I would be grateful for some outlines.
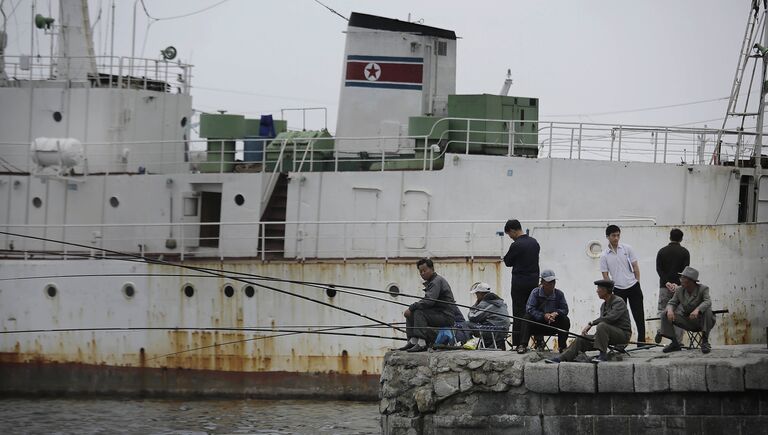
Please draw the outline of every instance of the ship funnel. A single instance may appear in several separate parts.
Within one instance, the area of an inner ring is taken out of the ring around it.
[[[347,31],[336,134],[336,150],[341,153],[413,152],[413,142],[406,139],[409,117],[426,115],[447,116],[448,94],[455,94],[456,50],[456,32],[414,23],[353,12],[350,17]],[[376,140],[344,139],[353,137],[380,137]]]

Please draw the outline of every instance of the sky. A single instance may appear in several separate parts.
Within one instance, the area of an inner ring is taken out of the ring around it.
[[[540,98],[540,119],[609,123],[721,127],[750,8],[751,0],[608,0],[488,1],[322,0],[327,5],[346,17],[353,11],[412,21],[455,31],[459,37],[457,53],[457,93],[498,93],[509,68],[514,82],[509,95]],[[193,64],[193,108],[208,112],[219,110],[253,116],[269,113],[279,116],[281,108],[327,106],[329,129],[334,132],[343,59],[346,21],[313,0],[143,0],[137,2],[136,55],[157,59],[162,48],[173,44],[181,60]],[[1,0],[7,14],[8,54],[28,54],[32,0]],[[112,0],[89,0],[89,7],[97,54],[109,54],[108,27]],[[116,5],[115,54],[130,56],[134,1],[117,0]],[[324,119],[319,112],[308,114],[307,128],[323,128]],[[57,1],[36,0],[37,11],[56,10]],[[302,119],[296,113],[288,118],[290,127],[301,128]],[[151,20],[188,14],[211,7],[203,12],[182,18]],[[44,38],[34,52],[48,53]],[[677,107],[649,110],[638,110],[672,105]]]

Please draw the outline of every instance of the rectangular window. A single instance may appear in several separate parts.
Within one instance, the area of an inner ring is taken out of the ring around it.
[[[447,56],[447,41],[437,41],[437,55],[440,56]]]

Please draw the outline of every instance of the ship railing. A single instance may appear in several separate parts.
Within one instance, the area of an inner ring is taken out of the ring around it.
[[[23,81],[55,81],[59,79],[61,69],[68,71],[74,68],[82,68],[83,63],[90,65],[85,69],[92,70],[95,66],[96,74],[87,73],[87,80],[91,87],[139,89],[189,94],[191,79],[191,65],[160,59],[139,58],[110,56],[65,57],[51,56],[6,56],[5,71],[9,79],[5,86],[21,86]],[[75,85],[68,81],[67,86]]]
[[[1,224],[3,231],[26,236],[2,235],[0,257],[22,259],[48,259],[123,258],[133,256],[145,256],[151,259],[223,259],[247,258],[261,260],[287,260],[381,258],[385,259],[422,257],[467,258],[503,257],[508,241],[502,230],[505,220],[366,220],[340,221],[291,221],[138,223],[106,224]],[[545,227],[592,226],[616,223],[625,226],[657,224],[653,217],[634,217],[630,218],[564,219],[525,219],[526,225],[533,225],[534,231]],[[284,235],[267,237],[267,227],[283,226]],[[588,254],[599,254],[600,242],[595,242],[587,247]]]
[[[533,157],[699,165],[714,162],[741,166],[752,157],[753,149],[746,139],[755,139],[749,132],[724,132],[718,156],[714,159],[718,130],[712,129],[577,123],[535,122],[535,131],[515,131],[517,121],[456,118],[443,118],[450,128],[429,131],[426,135],[396,136],[315,138],[298,138],[282,140],[262,139],[263,147],[259,153],[251,153],[242,144],[253,139],[235,140],[158,140],[82,143],[85,159],[76,173],[112,173],[257,172],[372,171],[401,170],[431,170],[443,168],[446,153]],[[32,172],[33,167],[29,143],[0,142],[0,172]],[[334,141],[354,141],[362,151],[334,148],[326,145]],[[386,142],[399,144],[390,149],[382,145]]]

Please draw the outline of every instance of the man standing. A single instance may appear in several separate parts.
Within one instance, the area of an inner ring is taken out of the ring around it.
[[[640,285],[640,272],[637,259],[631,246],[619,243],[620,239],[620,228],[615,225],[609,225],[605,231],[609,244],[608,248],[603,252],[600,258],[600,268],[604,280],[614,280],[614,293],[629,304],[638,332],[637,341],[642,343],[646,341],[645,334],[643,295]],[[641,343],[637,347],[643,347]]]
[[[599,280],[594,282],[597,287],[596,291],[599,298],[604,301],[600,308],[600,317],[590,322],[581,332],[586,338],[578,338],[558,357],[545,360],[550,363],[558,363],[562,361],[573,361],[579,353],[596,349],[600,351],[599,355],[593,358],[591,362],[603,362],[607,360],[608,345],[624,344],[628,343],[631,335],[631,324],[625,301],[613,294],[614,282],[607,280]],[[597,326],[596,333],[592,335],[586,335],[595,324]]]
[[[567,315],[569,311],[563,292],[555,287],[556,283],[555,273],[551,270],[543,270],[541,274],[540,286],[532,290],[527,301],[525,319],[529,321],[523,321],[521,332],[521,343],[517,348],[517,353],[522,354],[527,352],[527,345],[532,334],[552,335],[557,334],[558,338],[558,346],[560,353],[564,351],[567,345],[568,331],[570,327],[570,321]],[[560,331],[555,331],[552,327],[560,329]]]
[[[428,344],[434,343],[439,327],[450,327],[454,325],[455,305],[455,300],[448,282],[434,271],[434,265],[431,259],[422,258],[416,263],[419,273],[424,282],[424,288],[425,294],[424,298],[412,304],[405,310],[404,315],[406,319],[406,334],[409,340],[407,344],[399,349],[411,352],[426,352]]]
[[[520,222],[515,219],[506,221],[504,231],[513,241],[504,257],[505,266],[512,268],[511,290],[513,317],[514,317],[512,337],[513,347],[521,345],[521,325],[523,321],[518,319],[524,317],[526,304],[531,291],[537,286],[539,274],[539,257],[540,247],[537,241],[523,232]]]
[[[658,312],[660,319],[664,315],[667,305],[673,294],[674,288],[680,284],[679,273],[683,271],[690,263],[690,256],[689,251],[684,247],[680,245],[683,238],[683,233],[679,228],[675,228],[670,231],[670,243],[658,251],[656,259],[656,269],[659,276],[660,284],[658,303]],[[660,343],[662,335],[660,329],[656,332],[655,343]],[[676,337],[680,338],[682,330],[676,328],[677,332]],[[669,286],[673,284],[676,286]]]
[[[670,284],[670,287],[674,287],[674,292],[666,308],[666,315],[661,317],[661,334],[665,337],[670,339],[671,343],[662,350],[666,353],[681,350],[681,346],[677,338],[673,326],[677,326],[685,330],[702,332],[701,350],[705,355],[711,351],[711,346],[708,339],[709,334],[715,323],[715,319],[711,307],[711,300],[708,287],[698,281],[699,273],[696,269],[688,266],[679,274],[681,285]]]

